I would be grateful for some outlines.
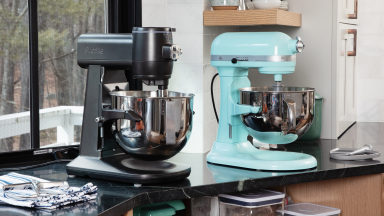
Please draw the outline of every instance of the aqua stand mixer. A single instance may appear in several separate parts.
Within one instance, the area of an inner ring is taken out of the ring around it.
[[[311,125],[315,114],[314,105],[315,101],[314,96],[315,89],[302,87],[285,87],[281,85],[282,75],[294,73],[296,63],[296,54],[304,49],[304,45],[300,38],[292,39],[286,34],[278,32],[259,32],[247,33],[225,33],[220,35],[213,41],[211,49],[211,65],[217,68],[220,78],[220,92],[221,98],[219,127],[216,141],[207,157],[209,163],[253,169],[282,171],[311,169],[317,167],[317,162],[315,158],[307,154],[290,152],[260,150],[253,146],[247,139],[248,135],[260,142],[270,144],[290,144],[305,134]],[[249,68],[258,68],[260,73],[273,75],[277,85],[271,87],[250,87],[250,81],[248,77]]]

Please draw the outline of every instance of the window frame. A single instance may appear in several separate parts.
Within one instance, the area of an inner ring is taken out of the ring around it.
[[[38,0],[28,0],[28,40],[29,74],[30,78],[29,80],[30,130],[30,148],[28,149],[0,153],[1,159],[5,159],[14,167],[16,163],[28,161],[30,160],[35,161],[47,160],[47,156],[43,156],[39,154],[34,154],[40,150],[47,149],[58,150],[68,148],[69,146],[63,146],[48,148],[41,148],[40,143],[40,119],[39,96],[39,75],[38,66],[39,62],[38,43]],[[105,33],[132,33],[132,27],[142,27],[142,0],[104,0],[105,26]],[[133,79],[126,80],[131,83],[130,90],[142,90],[142,81]],[[20,158],[14,156],[21,156],[26,160],[20,161]],[[69,147],[79,147],[79,145],[72,145]],[[7,166],[5,163],[2,167]]]
[[[39,85],[38,62],[38,10],[37,6],[38,4],[37,0],[28,0],[28,14],[29,18],[28,23],[28,45],[29,52],[30,78],[30,95],[29,93],[30,99],[29,101],[30,103],[30,149],[40,149],[40,132],[39,99]]]
[[[30,108],[30,149],[40,149],[40,118],[39,114],[40,110],[39,105],[39,92],[38,55],[38,0],[28,0],[28,14],[29,18],[28,23],[28,30],[29,58],[30,92],[29,96]],[[105,26],[106,26],[105,31],[108,33],[132,33],[132,27],[142,27],[142,0],[104,0]],[[127,80],[130,84],[130,90],[142,90],[142,82],[139,80],[132,79]]]

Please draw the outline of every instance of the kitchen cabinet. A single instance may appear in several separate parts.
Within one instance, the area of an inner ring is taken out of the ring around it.
[[[285,190],[288,196],[290,196],[295,203],[310,203],[332,207],[341,209],[341,213],[340,216],[377,216],[384,215],[384,199],[382,195],[384,187],[383,182],[384,178],[384,174],[371,174],[373,175],[368,175],[345,178],[296,184],[289,185],[285,186]],[[268,188],[277,191],[284,192],[284,187]]]
[[[356,64],[357,60],[356,53],[357,31],[357,26],[348,24],[339,23],[338,30],[338,38],[337,42],[338,46],[338,56],[337,60],[338,64],[337,73],[337,85],[336,102],[337,136],[339,136],[351,126],[357,119],[356,92]]]
[[[383,182],[384,178],[384,174],[378,173],[380,174],[375,174],[351,177],[303,183],[267,188],[267,189],[275,191],[285,192],[287,196],[291,197],[295,204],[302,203],[309,203],[341,209],[340,216],[377,216],[384,215],[384,198],[381,196],[384,191],[384,186]],[[192,209],[195,208],[195,203],[190,199],[184,199],[185,207],[186,205],[185,216],[195,216]],[[213,215],[214,209],[218,209],[217,203],[210,203],[210,205],[205,205],[203,209],[201,203],[198,207],[199,210],[205,209],[207,215]],[[133,214],[128,213],[123,216],[129,216]]]
[[[286,86],[309,87],[313,87],[324,98],[322,110],[322,128],[321,139],[336,139],[342,135],[357,119],[356,105],[356,81],[358,58],[356,55],[357,40],[359,36],[358,21],[358,2],[354,0],[341,0],[319,1],[297,0],[287,0],[289,4],[289,11],[302,14],[302,24],[301,28],[288,27],[284,26],[271,26],[241,27],[239,31],[248,32],[255,32],[276,31],[283,32],[294,38],[297,36],[301,37],[305,45],[304,51],[297,54],[296,69],[293,74],[288,74],[283,76],[282,84]],[[261,74],[255,69],[251,69],[249,75],[252,86],[270,86],[274,85],[273,76]]]

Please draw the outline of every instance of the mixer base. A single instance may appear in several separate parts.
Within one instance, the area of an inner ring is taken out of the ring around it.
[[[210,163],[222,165],[238,167],[250,169],[274,171],[284,171],[303,170],[315,168],[317,165],[317,160],[313,156],[303,153],[259,150],[252,145],[248,140],[243,142],[233,143],[227,143],[215,142],[213,147],[207,156],[207,161]]]
[[[100,159],[95,157],[80,156],[68,164],[66,167],[68,175],[72,175],[99,179],[138,184],[149,184],[167,182],[181,180],[190,176],[191,168],[189,165],[165,161],[141,161],[130,158],[128,155],[123,154]]]

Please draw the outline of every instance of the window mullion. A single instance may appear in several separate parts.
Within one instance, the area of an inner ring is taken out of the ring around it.
[[[39,89],[38,54],[38,31],[37,0],[28,0],[29,29],[28,35],[29,45],[30,84],[30,120],[31,148],[35,149],[40,148],[40,131],[39,108]]]

